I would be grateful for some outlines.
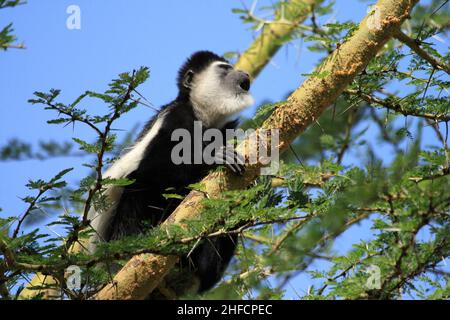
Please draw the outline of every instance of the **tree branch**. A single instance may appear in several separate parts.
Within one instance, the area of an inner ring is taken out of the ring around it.
[[[1,48],[6,49],[26,49],[25,45],[23,44],[13,45],[15,44],[3,44],[2,43]]]
[[[308,16],[314,7],[321,4],[324,0],[291,0],[283,4],[283,12],[280,10],[275,13],[275,21],[267,24],[263,29],[261,33],[253,42],[250,46],[239,58],[235,66],[238,69],[244,70],[250,74],[251,78],[256,78],[263,68],[268,64],[271,59],[284,44],[283,39],[287,39],[295,30]],[[283,20],[286,23],[276,23]]]
[[[375,104],[385,108],[402,114],[406,116],[409,115],[437,121],[450,121],[450,114],[442,114],[420,113],[413,110],[406,110],[398,103],[381,99],[371,95],[361,92],[357,90],[352,90],[348,89],[346,92],[353,95],[357,95],[359,97],[363,100],[370,104]]]

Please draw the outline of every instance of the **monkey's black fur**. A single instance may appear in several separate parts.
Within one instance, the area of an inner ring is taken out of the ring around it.
[[[136,181],[125,187],[110,226],[106,241],[120,239],[126,236],[138,234],[145,232],[149,225],[156,226],[165,220],[179,204],[182,200],[174,199],[166,199],[161,195],[165,193],[175,193],[185,196],[189,191],[186,187],[190,184],[197,182],[213,167],[205,164],[185,164],[175,165],[171,160],[171,150],[179,142],[171,140],[172,131],[179,128],[184,128],[190,132],[194,132],[194,121],[201,120],[196,117],[189,95],[189,88],[184,85],[185,77],[190,70],[195,74],[199,73],[213,62],[226,60],[216,54],[206,51],[202,51],[193,55],[181,68],[177,79],[179,91],[178,97],[172,102],[167,105],[163,106],[159,114],[164,113],[164,123],[155,137],[146,148],[145,153],[137,168],[126,177]],[[236,236],[222,236],[202,243],[194,249],[189,258],[183,257],[180,263],[181,268],[187,268],[200,280],[199,292],[208,290],[218,282],[234,253],[236,245]],[[137,140],[142,139],[158,118],[157,114],[153,119],[148,122]],[[237,120],[226,123],[220,130],[236,128]],[[175,188],[168,192],[166,188]]]
[[[189,70],[192,70],[194,74],[198,74],[211,64],[212,62],[219,61],[223,62],[228,63],[228,61],[212,52],[208,51],[200,51],[190,56],[178,72],[177,83],[179,91],[179,95],[176,101],[180,99],[186,100],[185,99],[189,100],[189,92],[190,90],[183,85],[184,78],[186,74]]]

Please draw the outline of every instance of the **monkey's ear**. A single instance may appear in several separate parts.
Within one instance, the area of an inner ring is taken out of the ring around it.
[[[183,78],[183,86],[187,87],[185,88],[190,88],[192,87],[192,83],[194,75],[194,72],[192,70],[188,70],[185,74]]]

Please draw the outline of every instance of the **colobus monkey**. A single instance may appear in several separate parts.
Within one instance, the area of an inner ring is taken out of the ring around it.
[[[193,54],[180,69],[177,80],[179,92],[176,99],[163,107],[145,126],[133,147],[123,155],[105,172],[104,176],[115,179],[124,178],[135,180],[132,184],[124,187],[112,186],[105,191],[112,205],[101,213],[92,209],[89,216],[94,232],[89,245],[91,251],[95,250],[95,245],[100,241],[107,241],[120,239],[126,236],[143,233],[150,226],[156,226],[168,217],[181,201],[177,199],[167,199],[161,194],[168,193],[167,188],[173,188],[169,193],[175,193],[185,196],[189,191],[186,187],[190,184],[198,182],[213,166],[204,164],[174,164],[171,160],[172,148],[178,143],[171,139],[172,131],[182,128],[188,130],[193,138],[194,121],[201,121],[203,129],[214,128],[223,130],[236,127],[238,120],[233,120],[233,116],[253,103],[253,99],[249,93],[250,82],[249,75],[242,71],[236,70],[223,58],[209,51],[200,51]],[[219,281],[234,252],[236,244],[236,236],[226,236],[207,241],[198,245],[189,256],[180,258],[180,269],[188,270],[187,279],[177,279],[173,281],[187,281],[189,287],[194,286],[197,292],[208,290]],[[178,296],[187,290],[182,287],[181,291],[173,287]]]

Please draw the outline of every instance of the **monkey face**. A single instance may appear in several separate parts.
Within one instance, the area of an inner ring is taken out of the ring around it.
[[[253,99],[249,92],[250,86],[250,78],[247,73],[233,68],[230,64],[222,61],[214,61],[207,67],[197,74],[192,73],[190,76],[190,97],[195,109],[200,113],[204,114],[204,118],[220,120],[220,118],[229,117],[236,113],[253,104]]]

